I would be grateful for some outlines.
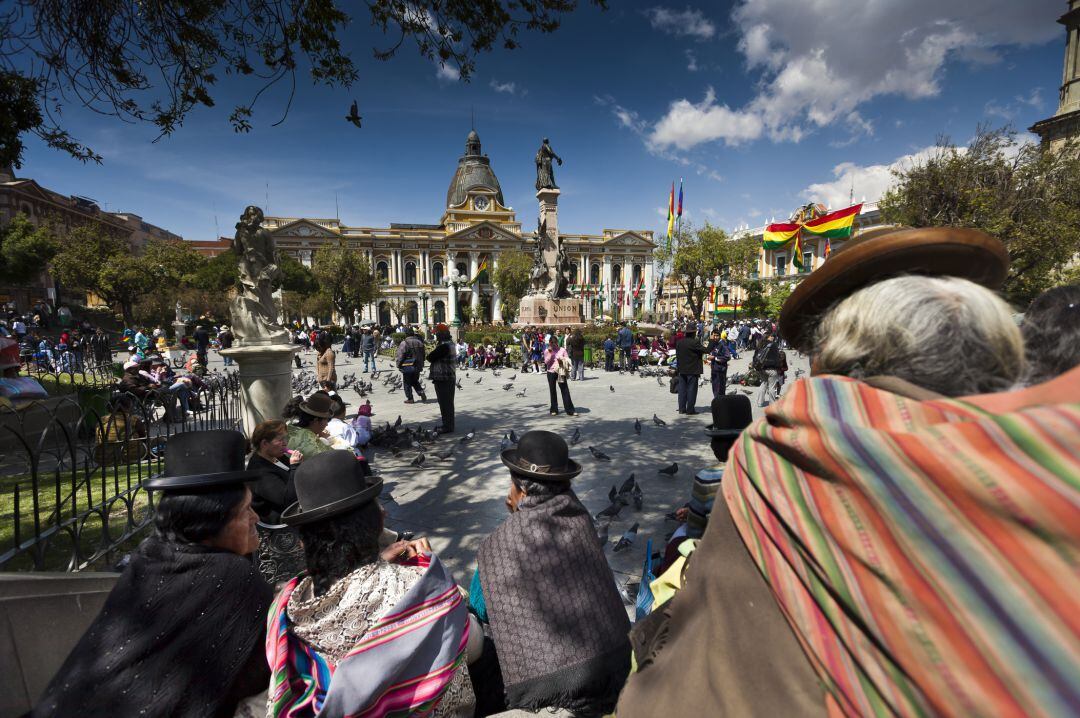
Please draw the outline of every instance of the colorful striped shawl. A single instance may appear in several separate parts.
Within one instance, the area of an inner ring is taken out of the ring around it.
[[[841,377],[820,377],[799,381],[740,437],[729,458],[722,490],[740,534],[826,688],[832,714],[871,716],[1080,715],[1080,403],[1040,406],[993,414],[959,400],[916,401]]]
[[[412,563],[427,570],[392,609],[372,624],[360,640],[336,666],[290,632],[287,611],[288,600],[302,577],[290,580],[272,606],[267,623],[267,658],[272,672],[268,713],[276,718],[300,718],[317,715],[321,718],[427,716],[435,708],[462,661],[469,633],[467,611],[459,589],[436,556],[418,556]]]

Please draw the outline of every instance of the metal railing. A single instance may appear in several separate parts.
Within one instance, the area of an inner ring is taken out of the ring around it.
[[[92,371],[76,383],[68,374],[40,372],[35,377],[61,388],[55,396],[21,405],[0,404],[0,570],[63,570],[106,569],[135,543],[153,521],[153,502],[141,483],[162,470],[168,437],[182,431],[240,427],[239,383],[234,374],[198,378],[189,397],[191,414],[182,411],[176,394],[154,389],[141,397],[119,391],[113,384]]]

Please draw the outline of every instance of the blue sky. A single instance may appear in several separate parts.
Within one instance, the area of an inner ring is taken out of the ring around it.
[[[1065,32],[1054,20],[1067,9],[1064,0],[743,0],[671,4],[611,2],[612,10],[579,9],[552,35],[524,34],[521,49],[481,54],[471,83],[456,81],[453,68],[439,69],[406,46],[389,63],[371,59],[370,47],[382,43],[362,18],[348,33],[361,78],[350,90],[313,87],[301,74],[288,119],[276,128],[289,92],[286,84],[260,98],[249,135],[234,134],[226,119],[235,101],[255,91],[251,85],[222,85],[216,108],[195,111],[177,133],[154,144],[154,128],[127,125],[70,106],[64,114],[68,129],[103,155],[103,165],[84,165],[31,140],[19,174],[63,193],[91,196],[111,211],[129,211],[193,240],[229,234],[245,204],[268,204],[271,215],[334,217],[336,195],[342,221],[352,226],[386,226],[390,222],[436,223],[474,111],[477,129],[506,195],[527,230],[535,221],[533,154],[545,135],[566,163],[555,171],[561,188],[560,227],[563,232],[598,232],[603,228],[662,229],[669,183],[685,177],[687,217],[731,229],[743,223],[756,227],[810,199],[840,206],[854,183],[855,198],[876,199],[888,182],[889,166],[916,157],[943,134],[965,143],[979,123],[1011,124],[1021,130],[1056,110]],[[359,101],[364,127],[359,131],[343,120],[353,97]]]

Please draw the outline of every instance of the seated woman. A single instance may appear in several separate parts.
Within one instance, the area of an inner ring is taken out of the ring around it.
[[[547,707],[565,708],[582,717],[611,713],[630,666],[629,621],[590,517],[569,484],[582,467],[568,457],[568,445],[557,433],[533,430],[522,435],[517,446],[501,452],[511,477],[506,505],[511,514],[481,545],[470,591],[470,605],[482,620],[489,623],[492,640],[474,675],[480,716],[512,708],[535,710]]]
[[[383,481],[371,476],[366,464],[346,451],[330,451],[305,460],[295,474],[298,502],[284,511],[282,520],[300,531],[309,572],[286,585],[271,608],[266,657],[272,671],[268,716],[357,715],[392,715],[472,716],[474,700],[466,662],[469,645],[478,656],[482,640],[480,630],[467,611],[461,592],[425,541],[396,543],[380,551],[383,515],[377,500]]]
[[[253,451],[248,461],[247,470],[258,473],[260,478],[250,486],[253,494],[252,508],[259,517],[258,526],[259,544],[255,556],[255,563],[269,584],[273,585],[298,575],[305,568],[302,548],[295,530],[281,526],[280,514],[296,500],[294,473],[304,455],[299,451],[287,451],[288,435],[286,424],[280,420],[268,420],[257,425],[250,438]]]
[[[295,423],[287,426],[289,450],[300,451],[306,458],[332,449],[324,439],[327,438],[326,428],[333,415],[333,401],[327,393],[319,391],[314,393],[305,400],[299,402],[296,408]]]
[[[268,689],[269,675],[264,655],[265,619],[273,594],[248,557],[257,545],[252,495],[243,483],[258,476],[243,469],[245,439],[238,431],[184,431],[169,438],[164,475],[145,481],[146,489],[159,491],[154,519],[155,533],[136,549],[99,614],[62,665],[30,715],[35,717],[72,716],[169,716],[193,718],[234,716],[239,701]]]
[[[734,443],[703,539],[690,558],[683,587],[634,649],[646,663],[627,684],[619,700],[618,718],[662,715],[1050,715],[1075,713],[1080,683],[1076,645],[1076,568],[1080,554],[1080,440],[1080,382],[1065,383],[1052,395],[1031,389],[1002,395],[1024,372],[1024,349],[1010,307],[994,293],[1008,275],[1008,254],[999,241],[972,229],[935,228],[867,234],[850,241],[797,287],[781,309],[780,331],[793,347],[810,355],[812,377],[798,381]]]

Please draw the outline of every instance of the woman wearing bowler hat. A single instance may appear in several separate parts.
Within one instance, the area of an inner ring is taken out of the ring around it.
[[[512,708],[532,710],[548,707],[566,708],[578,715],[598,715],[611,712],[630,666],[629,622],[590,516],[570,486],[583,467],[568,457],[568,445],[559,435],[545,431],[525,432],[516,447],[505,450],[501,457],[511,476],[506,504],[511,514],[481,545],[470,593],[470,604],[476,614],[490,625],[491,640],[486,641],[484,658],[473,668],[480,716]]]
[[[317,391],[297,406],[296,423],[288,425],[288,448],[292,451],[300,451],[306,458],[331,450],[330,445],[321,439],[328,438],[326,430],[329,422],[333,417],[334,401],[327,392]]]
[[[272,672],[268,716],[312,715],[317,711],[330,715],[430,715],[435,717],[472,715],[473,694],[466,665],[471,654],[479,656],[482,635],[450,573],[432,553],[426,541],[398,542],[380,550],[379,538],[383,530],[383,513],[377,501],[383,485],[351,452],[336,449],[304,460],[295,473],[296,502],[283,512],[281,521],[299,530],[309,571],[287,583],[271,607],[266,658]]]
[[[267,690],[269,679],[264,653],[266,615],[273,593],[249,558],[257,543],[251,491],[244,485],[260,475],[244,470],[245,437],[233,430],[179,432],[167,441],[164,474],[143,482],[146,489],[157,492],[153,533],[134,552],[100,612],[47,687],[31,716],[108,716],[112,718],[163,716],[198,718],[233,716],[241,700]]]

